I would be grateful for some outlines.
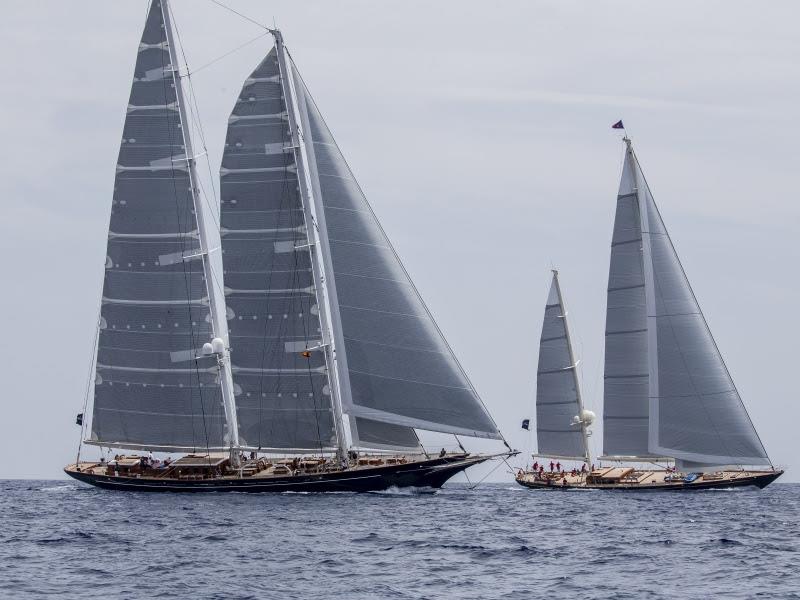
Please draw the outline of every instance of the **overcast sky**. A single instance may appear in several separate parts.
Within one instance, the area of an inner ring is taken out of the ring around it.
[[[798,271],[800,128],[800,6],[790,2],[650,2],[298,1],[226,0],[239,11],[280,28],[300,70],[383,225],[453,348],[512,445],[530,451],[531,441],[518,424],[532,415],[538,340],[552,265],[560,269],[588,406],[601,414],[603,341],[609,249],[622,152],[621,136],[609,126],[623,119],[702,308],[772,460],[790,468],[783,481],[800,481],[797,438],[800,404],[797,388],[800,291]],[[148,1],[8,1],[0,27],[5,50],[0,56],[0,139],[4,148],[0,181],[1,329],[5,346],[0,477],[60,477],[62,466],[73,459],[79,433],[73,419],[82,405],[101,289],[115,164],[136,53]],[[173,0],[176,20],[193,75],[213,172],[218,170],[228,116],[242,83],[272,44],[269,35],[205,68],[199,68],[258,35],[262,30],[206,0]],[[599,452],[602,429],[596,425],[593,443]]]

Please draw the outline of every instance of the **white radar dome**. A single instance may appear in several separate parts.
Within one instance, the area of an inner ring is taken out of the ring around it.
[[[595,421],[596,417],[595,413],[590,410],[585,409],[581,411],[580,417],[583,422],[587,425],[591,425]]]
[[[225,350],[225,345],[222,339],[217,337],[217,338],[212,339],[211,344],[214,353],[219,354],[223,354]]]
[[[207,342],[203,345],[202,350],[203,355],[210,355],[214,352],[212,344]]]

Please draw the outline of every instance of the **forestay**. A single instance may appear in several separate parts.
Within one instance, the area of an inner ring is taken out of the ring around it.
[[[557,272],[554,272],[546,305],[540,341],[537,380],[536,410],[537,420],[536,426],[539,454],[583,459],[588,456],[585,434],[581,423],[572,421],[576,416],[580,419],[582,409],[577,377],[577,367],[571,352],[566,314],[560,292]]]
[[[628,169],[634,173],[643,235],[643,258],[648,319],[649,395],[649,448],[651,452],[674,457],[679,464],[695,469],[710,466],[739,464],[750,465],[766,465],[770,462],[716,345],[682,267],[637,160],[629,144],[626,162]]]
[[[221,171],[221,232],[225,288],[240,439],[242,446],[261,449],[288,449],[313,452],[336,448],[332,402],[324,352],[317,351],[321,343],[319,307],[312,271],[311,248],[298,187],[298,179],[289,130],[286,104],[276,52],[274,48],[246,80],[230,116]]]
[[[401,426],[487,438],[500,438],[496,425],[486,411],[425,306],[384,233],[301,79],[297,75],[296,84],[317,207],[323,251],[329,258],[328,286],[332,305],[334,333],[339,358],[343,409],[352,416]]]
[[[212,338],[208,290],[200,253],[201,248],[183,134],[189,135],[178,111],[177,82],[171,61],[161,4],[154,0],[149,11],[138,52],[117,166],[107,248],[106,265],[98,339],[96,377],[90,441],[110,446],[173,449],[223,448],[225,436],[225,421],[215,358],[199,357],[202,345]]]

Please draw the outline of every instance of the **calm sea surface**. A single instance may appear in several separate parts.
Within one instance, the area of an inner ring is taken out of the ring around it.
[[[0,481],[0,598],[81,598],[291,599],[455,598],[460,599],[521,598],[800,598],[800,484],[775,484],[765,490],[728,490],[683,494],[609,493],[589,491],[555,492],[525,490],[513,484],[485,484],[474,491],[456,483],[436,493],[387,492],[379,494],[181,495],[108,492],[65,481]]]

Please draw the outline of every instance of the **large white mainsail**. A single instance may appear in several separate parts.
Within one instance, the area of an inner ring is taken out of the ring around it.
[[[166,1],[152,0],[138,52],[119,155],[108,238],[106,267],[98,337],[96,374],[90,442],[106,446],[171,450],[220,449],[236,445],[235,416],[229,399],[230,381],[225,364],[225,327],[217,328],[214,291],[194,172],[194,164],[175,50],[171,37],[169,11]],[[214,353],[202,351],[217,336]]]
[[[579,459],[590,462],[587,430],[589,414],[584,413],[577,374],[577,362],[573,354],[565,309],[557,273],[554,269],[546,306],[540,340],[537,377],[536,412],[536,428],[539,455]]]
[[[673,457],[680,469],[693,470],[729,465],[766,465],[771,464],[715,343],[673,246],[628,138],[618,207],[617,224],[621,224],[620,239],[615,225],[615,242],[636,249],[626,253],[626,270],[617,255],[617,272],[630,278],[618,286],[632,291],[625,302],[615,295],[613,307],[611,282],[609,286],[609,332],[627,327],[631,333],[622,333],[619,344],[608,357],[609,342],[607,333],[606,384],[606,411],[611,410],[612,428],[605,436],[606,454],[621,454],[613,450],[630,448],[638,457],[645,448],[650,455]],[[608,394],[609,363],[614,368],[625,369],[635,385],[627,388],[625,394]],[[627,430],[613,424],[614,416],[627,423]],[[631,435],[627,447],[620,433]],[[612,274],[615,270],[615,255],[612,251]],[[643,433],[641,422],[646,418],[646,427]],[[646,446],[641,442],[645,433]]]

